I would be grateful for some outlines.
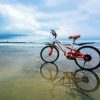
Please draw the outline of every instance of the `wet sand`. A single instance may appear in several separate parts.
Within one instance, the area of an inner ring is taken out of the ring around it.
[[[73,72],[77,69],[79,69],[77,65],[76,65],[74,61],[71,61],[67,59],[61,54],[60,53],[60,57],[55,63],[59,71],[58,72],[56,76],[58,77],[54,79],[55,80],[50,79],[50,75],[49,75],[49,79],[44,78],[41,74],[40,71],[40,69],[44,62],[41,60],[40,56],[40,52],[42,48],[43,47],[29,46],[0,46],[0,100],[74,100],[99,100],[100,96],[99,94],[100,92],[99,86],[98,88],[91,92],[86,92],[79,89],[74,85],[75,86],[71,86],[71,84],[66,85],[56,84],[55,83],[59,82],[61,83],[62,81],[63,80],[59,81],[64,76],[63,72]],[[99,68],[94,71],[100,78],[100,76],[99,71],[100,73],[100,68]],[[56,70],[52,73],[54,73],[55,76]],[[46,73],[47,75],[50,74],[51,73]],[[65,80],[69,82],[69,79]],[[47,65],[47,67],[49,66],[51,65]],[[94,84],[96,84],[95,81]]]

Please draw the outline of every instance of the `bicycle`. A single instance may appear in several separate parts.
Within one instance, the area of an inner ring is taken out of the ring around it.
[[[99,67],[100,65],[100,51],[96,48],[95,47],[86,45],[87,44],[93,44],[94,42],[83,43],[77,44],[75,42],[80,36],[81,35],[69,36],[69,39],[73,39],[73,43],[71,44],[65,44],[61,43],[58,39],[57,41],[57,33],[53,30],[51,30],[52,35],[54,39],[54,41],[43,48],[40,53],[40,56],[43,61],[51,63],[55,62],[59,57],[59,50],[61,50],[66,57],[66,58],[70,60],[74,60],[75,62],[80,68],[89,70],[93,70]],[[75,46],[82,46],[77,49],[77,50],[72,47]],[[69,51],[68,53],[66,49],[70,50]]]

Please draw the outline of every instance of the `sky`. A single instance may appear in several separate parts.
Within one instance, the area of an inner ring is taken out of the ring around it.
[[[81,36],[80,40],[95,40],[99,41],[100,39],[100,15],[100,0],[0,0],[0,41],[14,41],[19,42],[23,41],[28,42],[39,42],[46,41],[50,35],[50,30],[53,29],[57,32],[58,36],[59,39],[64,40],[68,40],[68,36],[73,35],[80,34]]]

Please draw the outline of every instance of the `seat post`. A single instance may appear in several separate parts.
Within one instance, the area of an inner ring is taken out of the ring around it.
[[[75,44],[75,40],[77,39],[73,39],[73,44]]]

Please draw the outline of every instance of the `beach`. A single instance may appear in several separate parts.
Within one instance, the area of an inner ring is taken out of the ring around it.
[[[44,63],[41,59],[40,57],[40,53],[41,49],[46,45],[36,45],[12,44],[3,44],[5,45],[0,45],[0,100],[74,100],[99,100],[100,97],[99,92],[100,94],[100,90],[99,85],[94,91],[88,92],[80,90],[75,86],[73,88],[69,86],[57,85],[55,85],[53,84],[57,82],[65,75],[62,73],[67,72],[74,72],[74,71],[79,69],[79,68],[75,63],[73,60],[68,60],[61,52],[59,59],[54,63],[57,65],[49,65],[51,64],[46,65],[47,67],[50,66],[55,66],[59,69],[52,72],[54,73],[52,74],[56,76],[55,71],[59,71],[57,73],[57,79],[51,80],[50,82],[50,79],[47,79],[42,75],[40,70]],[[100,76],[100,68],[99,68],[95,70],[94,71],[99,78]],[[94,84],[96,84],[95,81]]]

